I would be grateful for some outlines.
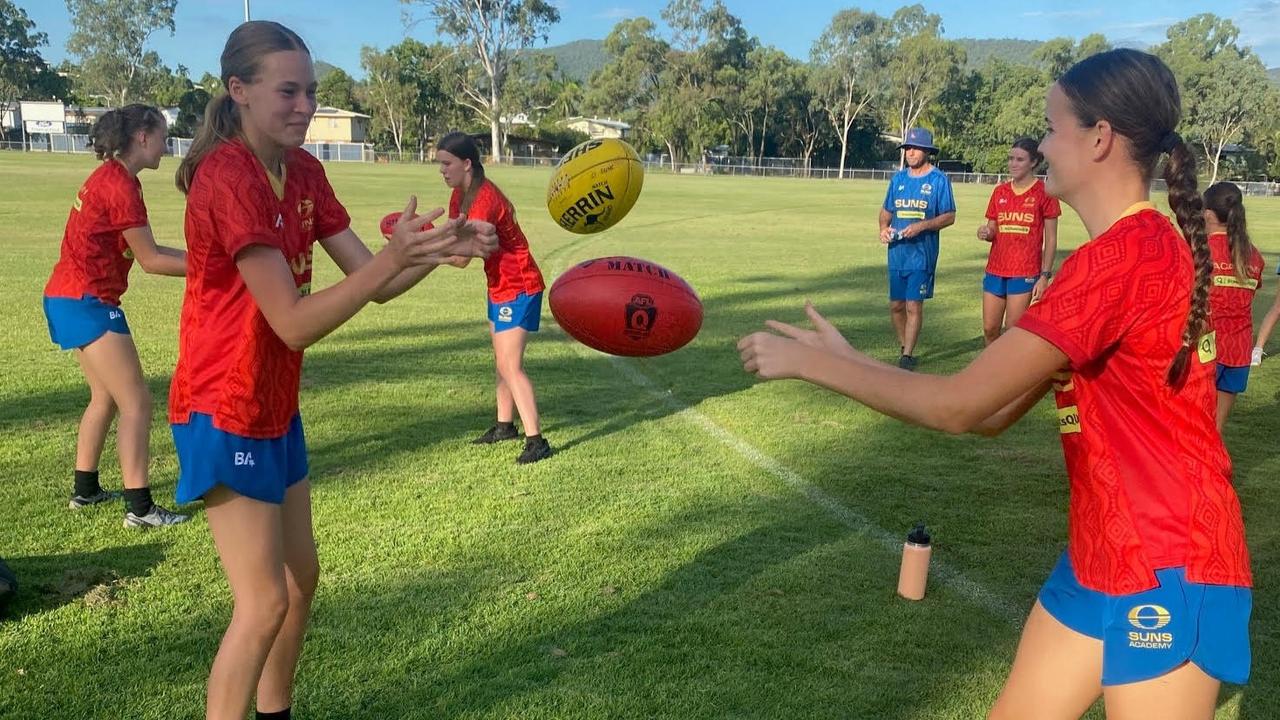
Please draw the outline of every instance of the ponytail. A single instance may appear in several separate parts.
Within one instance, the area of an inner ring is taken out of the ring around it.
[[[1204,194],[1205,207],[1214,213],[1218,221],[1226,226],[1229,246],[1236,278],[1243,281],[1248,278],[1250,265],[1255,249],[1247,232],[1245,211],[1242,192],[1235,184],[1228,182],[1219,182],[1207,188]]]
[[[1101,120],[1108,121],[1116,133],[1128,140],[1130,157],[1141,173],[1144,181],[1151,180],[1161,155],[1169,156],[1164,170],[1169,202],[1183,236],[1191,249],[1194,265],[1194,278],[1188,315],[1178,350],[1166,374],[1167,384],[1179,385],[1185,376],[1191,351],[1208,331],[1209,291],[1212,279],[1212,264],[1203,217],[1204,203],[1198,191],[1195,159],[1189,148],[1175,131],[1183,115],[1178,84],[1172,72],[1162,60],[1151,54],[1131,49],[1121,48],[1095,54],[1073,65],[1058,81],[1058,85],[1067,96],[1082,127],[1091,127]]]
[[[1190,307],[1182,336],[1182,343],[1167,373],[1166,380],[1169,385],[1178,385],[1186,374],[1190,353],[1209,329],[1209,292],[1212,280],[1212,261],[1203,218],[1204,202],[1197,190],[1196,163],[1191,151],[1176,133],[1171,133],[1168,152],[1169,158],[1165,167],[1164,178],[1168,187],[1168,199],[1184,237],[1191,247],[1195,272]]]
[[[148,105],[135,103],[107,112],[99,118],[90,132],[90,140],[95,154],[100,161],[115,158],[127,153],[133,145],[133,136],[138,132],[151,132],[162,126],[165,122],[164,115],[156,108]]]
[[[204,157],[221,143],[240,135],[240,125],[239,114],[235,103],[229,94],[225,92],[207,102],[203,122],[185,156],[182,160],[176,172],[176,186],[184,195],[189,192],[197,167]]]

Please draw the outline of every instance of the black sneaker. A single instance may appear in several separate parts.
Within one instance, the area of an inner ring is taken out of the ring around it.
[[[900,356],[898,363],[898,367],[905,370],[911,371],[915,371],[917,365],[917,361],[915,357],[911,355],[904,354]]]
[[[494,425],[479,437],[473,440],[472,444],[479,445],[492,444],[503,441],[519,439],[519,433],[512,424],[505,428],[499,425]]]
[[[526,438],[525,446],[522,452],[516,460],[517,464],[529,464],[542,460],[551,456],[552,450],[547,440],[541,436],[537,438]]]
[[[113,501],[120,499],[123,495],[118,491],[111,491],[101,490],[97,493],[87,497],[77,495],[73,495],[69,502],[69,508],[73,510],[81,509],[90,506]]]

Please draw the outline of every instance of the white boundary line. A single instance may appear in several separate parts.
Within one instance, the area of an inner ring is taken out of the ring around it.
[[[663,402],[679,416],[690,422],[758,467],[768,472],[851,529],[873,540],[891,554],[896,555],[902,550],[902,536],[888,532],[860,513],[844,505],[838,500],[746,441],[730,432],[699,411],[686,405],[655,385],[652,380],[628,361],[619,357],[607,356],[613,366],[632,382]],[[955,568],[934,558],[930,563],[932,576],[978,606],[1007,621],[1016,628],[1021,627],[1030,608],[1018,608],[999,597]]]

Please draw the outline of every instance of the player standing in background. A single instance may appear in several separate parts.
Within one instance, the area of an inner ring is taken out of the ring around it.
[[[1046,193],[1043,182],[1033,174],[1042,161],[1037,142],[1030,138],[1021,138],[1013,143],[1008,155],[1008,167],[1012,179],[996,187],[991,196],[986,213],[987,222],[977,229],[977,238],[991,243],[983,286],[982,312],[984,340],[988,346],[1008,327],[1013,327],[1030,304],[1039,299],[1052,277],[1057,243],[1057,218],[1062,214],[1058,201]]]
[[[137,175],[144,169],[157,169],[166,150],[167,125],[164,117],[155,107],[133,104],[105,113],[93,127],[91,139],[95,154],[102,162],[78,191],[66,225],[60,257],[45,288],[43,305],[51,337],[63,350],[74,350],[92,395],[79,425],[71,509],[79,509],[118,497],[103,490],[99,481],[99,462],[109,428],[118,411],[117,443],[126,503],[124,526],[142,528],[177,524],[189,518],[153,503],[148,476],[152,399],[120,300],[128,286],[128,275],[135,259],[148,274],[184,276],[186,252],[155,244]]]
[[[1208,188],[1204,194],[1204,216],[1213,264],[1213,284],[1210,294],[1211,319],[1215,337],[1217,358],[1217,424],[1219,431],[1223,430],[1237,395],[1245,391],[1250,369],[1250,345],[1252,338],[1252,305],[1256,292],[1260,288],[1264,266],[1262,255],[1252,244],[1248,235],[1242,194],[1237,186],[1229,182],[1220,182]]]
[[[534,388],[522,365],[529,334],[538,331],[545,282],[530,252],[528,241],[516,220],[514,207],[497,186],[486,177],[477,146],[466,133],[454,132],[443,136],[437,146],[437,158],[443,180],[452,190],[449,206],[449,216],[485,221],[496,226],[500,247],[485,260],[487,287],[487,313],[496,366],[497,423],[473,442],[478,445],[518,439],[519,434],[514,425],[514,414],[518,411],[525,433],[525,445],[516,463],[527,464],[547,458],[553,451],[542,433]],[[465,268],[468,258],[454,264]]]
[[[879,217],[880,241],[888,246],[888,277],[891,320],[901,347],[897,366],[912,371],[918,366],[915,351],[923,323],[923,302],[932,297],[939,253],[939,230],[954,224],[956,211],[951,185],[947,176],[930,163],[930,155],[937,153],[931,132],[923,128],[912,128],[899,148],[904,152],[907,167],[897,172],[891,179]]]

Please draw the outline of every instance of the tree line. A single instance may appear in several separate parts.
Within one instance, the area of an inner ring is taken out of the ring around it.
[[[916,124],[934,129],[944,159],[984,172],[1000,172],[1009,143],[1020,136],[1040,137],[1044,127],[1043,98],[1050,84],[1075,61],[1111,47],[1102,35],[1044,41],[1021,63],[994,57],[970,64],[964,44],[944,38],[941,17],[913,4],[886,16],[850,7],[831,16],[805,59],[794,58],[752,36],[722,0],[671,0],[660,13],[665,29],[643,16],[619,21],[604,40],[608,63],[582,82],[566,77],[551,55],[533,50],[559,19],[559,10],[546,0],[403,0],[407,27],[433,26],[437,40],[427,43],[411,38],[386,48],[362,47],[359,80],[340,68],[325,67],[318,92],[319,103],[369,114],[374,142],[383,149],[425,154],[434,137],[457,127],[488,133],[493,157],[502,157],[515,130],[510,118],[525,113],[535,125],[517,129],[521,135],[566,147],[578,139],[561,121],[577,115],[607,116],[629,122],[637,150],[664,153],[672,163],[697,161],[717,152],[752,158],[794,157],[807,166],[856,167],[893,159],[894,139]],[[0,0],[0,104],[20,99],[61,98],[71,103],[117,105],[137,100],[180,109],[173,133],[189,136],[221,81],[207,71],[197,81],[184,66],[168,67],[145,45],[155,31],[175,32],[176,0],[65,0],[72,22],[65,63],[50,68],[40,55],[49,40],[12,0]],[[1259,57],[1239,42],[1239,28],[1230,20],[1205,12],[1169,26],[1164,42],[1147,49],[1165,59],[1180,81],[1184,111],[1181,133],[1199,149],[1211,178],[1280,178],[1280,94]]]

